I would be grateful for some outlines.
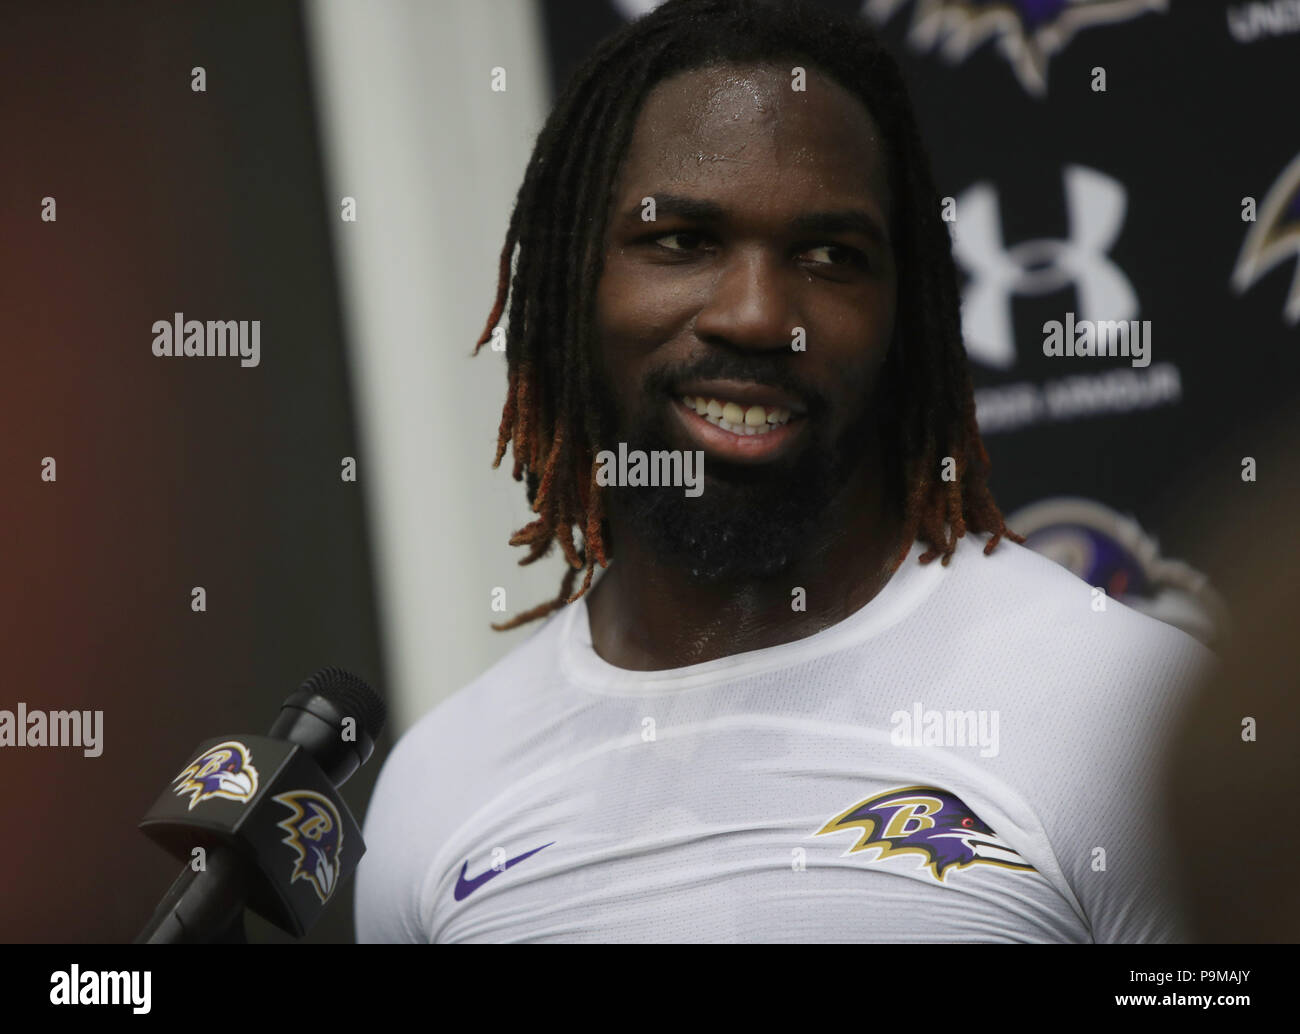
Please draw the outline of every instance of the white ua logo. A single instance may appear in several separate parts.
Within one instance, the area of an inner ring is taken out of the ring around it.
[[[1074,283],[1079,298],[1075,310],[1082,319],[1127,321],[1137,313],[1137,297],[1126,275],[1106,254],[1121,232],[1126,209],[1126,194],[1118,180],[1092,169],[1070,164],[1063,173],[1070,237],[1066,239],[1032,239],[1008,248],[1003,244],[997,188],[985,181],[973,185],[956,200],[957,222],[949,223],[955,259],[972,278],[962,294],[963,333],[970,358],[988,366],[1004,369],[1013,366],[1016,357],[1011,303],[1013,295],[1042,295]]]

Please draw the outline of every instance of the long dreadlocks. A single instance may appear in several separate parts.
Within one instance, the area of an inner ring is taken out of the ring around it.
[[[609,565],[608,534],[594,460],[600,432],[592,366],[594,305],[611,189],[644,99],[656,84],[671,75],[712,64],[786,61],[816,68],[859,97],[883,133],[894,202],[892,235],[898,272],[898,330],[888,358],[884,393],[897,412],[885,430],[886,452],[904,510],[903,546],[893,562],[896,571],[918,537],[929,547],[919,562],[949,561],[965,531],[992,532],[984,551],[989,554],[1002,537],[1025,541],[1007,528],[988,488],[989,458],[977,428],[973,392],[961,336],[957,277],[926,154],[899,68],[868,25],[794,2],[762,0],[670,0],[605,41],[574,74],[540,133],[513,210],[501,256],[497,298],[474,354],[489,340],[510,298],[506,348],[508,384],[493,467],[512,443],[515,480],[526,479],[527,497],[537,518],[513,535],[509,544],[529,547],[520,565],[535,562],[557,541],[569,565],[557,597],[492,627],[503,631],[540,618],[581,597],[590,586],[596,564]],[[954,460],[955,479],[940,479],[941,460]],[[517,245],[520,253],[511,283],[511,265]],[[585,569],[582,585],[573,592],[577,573]]]

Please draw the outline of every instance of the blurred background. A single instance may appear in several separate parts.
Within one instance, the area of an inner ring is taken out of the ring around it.
[[[556,556],[524,569],[506,539],[530,517],[521,485],[491,465],[506,382],[502,353],[470,354],[494,303],[500,248],[523,171],[557,88],[602,37],[657,5],[651,0],[261,0],[7,3],[0,50],[0,217],[4,230],[0,307],[4,575],[0,614],[6,674],[0,708],[103,710],[103,756],[88,759],[76,748],[0,748],[0,940],[130,941],[179,869],[134,826],[203,738],[266,731],[287,694],[324,664],[354,670],[387,697],[391,719],[376,756],[343,790],[359,821],[387,748],[413,721],[533,632],[493,633],[493,589],[504,589],[508,615],[554,595],[563,567]],[[1173,0],[825,0],[881,27],[908,75],[941,192],[957,203],[954,239],[980,425],[994,462],[993,488],[1011,527],[1087,581],[1222,650],[1244,602],[1297,552],[1282,520],[1243,582],[1237,539],[1261,543],[1260,520],[1291,502],[1280,491],[1298,480],[1288,439],[1300,389],[1300,242],[1300,24],[1277,3]],[[1068,310],[1080,319],[1151,320],[1151,365],[1042,356],[1042,324]],[[154,356],[154,322],[184,319],[260,321],[260,362]],[[1295,603],[1251,612],[1251,629],[1283,647],[1296,626]],[[350,884],[308,939],[352,940]],[[1295,767],[1266,775],[1295,801]],[[1268,454],[1254,481],[1242,480],[1243,459]],[[252,918],[250,940],[288,939]]]

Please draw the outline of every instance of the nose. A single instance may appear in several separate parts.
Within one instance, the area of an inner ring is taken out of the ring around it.
[[[728,344],[739,349],[772,351],[790,349],[797,320],[793,312],[790,294],[791,270],[781,268],[779,260],[764,249],[736,249],[719,272],[706,302],[697,315],[695,323],[696,334],[703,341]]]

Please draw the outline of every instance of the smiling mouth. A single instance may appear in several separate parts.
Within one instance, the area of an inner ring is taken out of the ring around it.
[[[681,402],[699,416],[720,429],[739,436],[765,435],[788,423],[793,415],[790,410],[781,406],[745,405],[732,401],[726,401],[711,397],[686,395],[681,397]]]
[[[795,441],[801,438],[808,421],[801,415],[779,406],[743,405],[736,401],[708,397],[679,395],[674,398],[671,406],[691,447],[702,451],[710,459],[742,465],[766,463],[788,454]]]

